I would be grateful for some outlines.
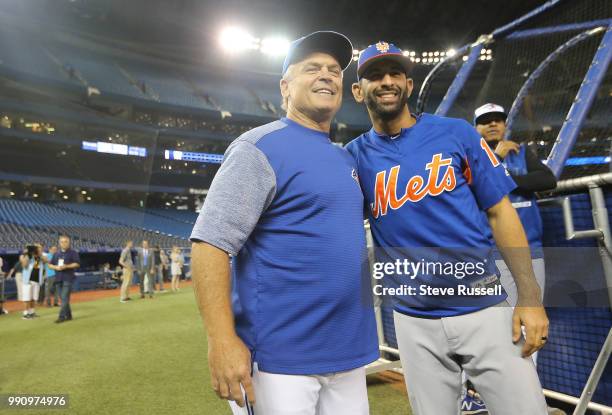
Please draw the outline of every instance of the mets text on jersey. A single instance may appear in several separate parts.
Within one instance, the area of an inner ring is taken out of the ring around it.
[[[427,179],[417,174],[409,179],[403,195],[398,198],[397,189],[398,178],[400,170],[400,166],[398,165],[391,168],[388,179],[386,177],[386,171],[381,171],[376,174],[376,180],[374,190],[374,201],[373,206],[371,206],[373,217],[377,218],[381,215],[386,215],[389,207],[394,210],[398,209],[403,206],[406,202],[418,202],[426,196],[437,196],[446,191],[452,191],[456,185],[456,177],[454,168],[451,164],[453,158],[443,158],[441,152],[433,155],[431,162],[426,164],[426,169],[429,173]]]
[[[418,202],[427,196],[438,196],[445,191],[450,192],[455,189],[457,182],[455,169],[452,165],[452,158],[443,158],[442,153],[435,153],[425,167],[428,173],[427,178],[416,174],[408,180],[403,195],[399,196],[397,186],[401,165],[392,166],[387,179],[387,170],[379,171],[376,175],[374,190],[374,202],[370,206],[374,218],[376,219],[387,214],[389,208],[396,210],[400,208],[407,202]],[[487,156],[493,167],[499,166],[499,161],[484,139],[480,138],[480,146]],[[464,168],[462,172],[470,185],[472,180],[472,173],[466,158]]]

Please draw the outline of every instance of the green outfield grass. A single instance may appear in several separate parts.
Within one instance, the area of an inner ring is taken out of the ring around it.
[[[160,294],[153,300],[137,300],[121,305],[116,297],[74,304],[73,311],[74,320],[60,325],[54,324],[58,309],[38,308],[40,318],[30,321],[21,319],[21,314],[16,312],[0,317],[0,394],[16,393],[25,394],[69,394],[69,410],[46,411],[22,410],[17,411],[0,409],[0,413],[15,414],[143,414],[230,414],[227,404],[216,397],[210,387],[208,370],[206,361],[207,345],[191,288],[187,287],[177,294]],[[368,390],[372,414],[409,415],[407,398],[401,390],[376,377],[370,377]]]

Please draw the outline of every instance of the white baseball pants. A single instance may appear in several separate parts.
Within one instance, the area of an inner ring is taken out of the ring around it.
[[[255,393],[256,403],[253,408],[241,408],[234,402],[230,400],[230,406],[234,415],[369,415],[369,410],[366,383],[365,367],[348,371],[321,375],[293,375],[275,374],[259,371],[255,364],[252,380]]]

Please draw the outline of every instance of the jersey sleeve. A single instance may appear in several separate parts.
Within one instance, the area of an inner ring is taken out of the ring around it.
[[[256,146],[248,142],[242,141],[233,144],[228,148],[223,162],[212,183],[191,235],[191,240],[195,242],[206,242],[233,255],[238,253],[257,224],[262,214],[267,208],[273,199],[276,189],[275,174],[266,157]]]
[[[462,141],[465,147],[465,160],[466,165],[464,171],[467,177],[470,186],[479,206],[483,210],[487,210],[499,202],[505,196],[516,188],[516,184],[510,176],[508,172],[498,159],[493,151],[488,145],[485,140],[472,126],[465,122],[460,130],[462,137]]]
[[[344,148],[346,149],[356,162],[357,162],[357,147],[356,140],[353,140],[345,145]]]
[[[359,150],[357,142],[357,138],[343,146],[345,148],[352,158],[355,166],[358,177],[358,182],[364,196],[363,207],[363,215],[364,219],[368,219],[371,212],[366,197],[365,198],[366,193],[361,180],[361,172],[359,166]]]
[[[512,175],[513,180],[517,183],[517,190],[526,193],[530,193],[554,189],[557,184],[556,178],[550,169],[540,161],[535,150],[530,147],[524,147],[527,170],[527,174],[521,175]]]

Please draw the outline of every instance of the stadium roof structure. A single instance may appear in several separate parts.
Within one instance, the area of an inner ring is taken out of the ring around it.
[[[445,50],[462,45],[514,19],[543,4],[545,0],[516,0],[493,3],[489,0],[442,1],[420,0],[387,0],[383,2],[368,0],[312,0],[175,0],[171,2],[160,0],[4,0],[0,6],[0,12],[14,13],[38,20],[42,23],[104,37],[154,50],[201,61],[223,58],[216,54],[219,33],[227,25],[243,26],[258,36],[280,36],[291,39],[316,30],[337,30],[349,36],[357,48],[364,48],[372,42],[382,39],[393,42],[402,48],[419,51],[428,50]],[[261,69],[275,72],[279,63],[274,59],[261,59],[255,66],[261,65]],[[253,60],[247,56],[243,59],[253,66]],[[225,64],[240,64],[235,60]]]

